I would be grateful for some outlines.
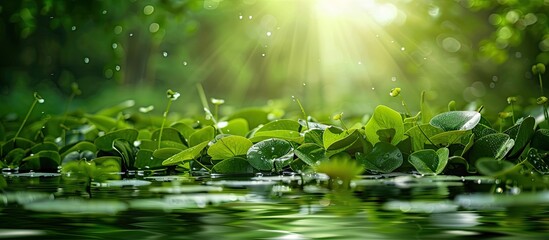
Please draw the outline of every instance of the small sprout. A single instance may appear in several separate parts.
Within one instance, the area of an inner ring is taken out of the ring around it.
[[[168,89],[167,92],[167,97],[169,100],[165,111],[163,115],[162,123],[160,129],[158,140],[158,144],[157,149],[160,149],[161,145],[162,138],[164,125],[165,125],[170,108],[173,101],[178,99],[177,98],[181,95],[179,93],[174,91],[170,89]]]
[[[342,111],[341,113],[337,114],[332,117],[333,120],[338,121],[342,119],[343,113]]]
[[[43,103],[46,101],[36,92],[34,92],[34,96],[35,100],[39,103]]]
[[[538,105],[542,105],[547,103],[548,102],[548,98],[544,96],[540,96],[542,97],[537,98],[536,102]]]
[[[402,88],[397,88],[399,87],[391,89],[390,94],[391,97],[396,97],[400,95],[401,89]]]
[[[512,116],[512,113],[510,112],[499,112],[498,116],[499,116],[500,119],[504,119],[508,118]]]
[[[222,99],[211,98],[211,103],[215,105],[221,105],[225,103],[225,101],[226,100]]]
[[[401,91],[401,88],[397,87],[392,89],[391,90],[389,94],[392,97],[396,97],[400,96],[401,99],[402,107],[403,105],[406,115],[407,116],[412,116],[406,104],[402,95],[400,95]]]
[[[79,88],[79,85],[75,82],[74,81],[71,85],[71,90],[73,95],[78,96],[76,95],[81,95],[82,92],[81,91]]]
[[[455,111],[456,109],[456,102],[453,100],[449,102],[448,105],[448,111]]]
[[[509,112],[499,112],[498,116],[501,122],[500,124],[500,128],[499,131],[502,132],[503,130],[503,125],[505,125],[505,119],[509,118],[509,117],[513,116],[513,120],[514,118],[513,113]]]
[[[332,117],[332,119],[336,121],[340,121],[340,122],[342,126],[345,130],[349,130],[348,129],[344,123],[342,119],[343,113],[342,111],[341,113],[337,114]]]
[[[170,89],[168,89],[167,92],[167,98],[168,98],[173,101],[177,100],[179,97],[180,95],[181,94]]]
[[[538,63],[532,66],[532,73],[535,74],[544,74],[546,70],[546,69],[545,65],[541,63]]]
[[[139,112],[143,113],[147,113],[152,111],[153,109],[154,111],[154,106],[152,105],[150,105],[146,107],[141,107],[139,108]]]

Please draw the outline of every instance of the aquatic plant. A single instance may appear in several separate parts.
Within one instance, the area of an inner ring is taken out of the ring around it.
[[[59,138],[58,131],[45,131],[46,136],[39,143],[17,136],[25,128],[29,113],[18,129],[6,129],[6,132],[15,132],[13,140],[1,144],[2,165],[21,171],[36,171],[57,172],[60,166],[63,173],[83,179],[88,193],[91,181],[103,181],[110,171],[164,171],[169,172],[239,174],[292,172],[296,173],[319,172],[347,183],[357,175],[402,172],[426,175],[486,175],[508,180],[514,184],[529,185],[523,180],[525,171],[535,172],[536,177],[547,180],[549,172],[549,149],[546,144],[549,140],[549,129],[535,123],[534,117],[524,116],[514,120],[509,128],[506,119],[523,114],[513,107],[517,102],[513,96],[506,99],[511,106],[511,112],[503,111],[495,118],[500,120],[497,131],[480,111],[466,111],[456,109],[454,101],[449,104],[449,112],[429,113],[430,109],[422,96],[421,109],[416,116],[411,117],[406,106],[404,114],[383,105],[377,106],[366,123],[357,122],[349,127],[343,122],[343,113],[335,114],[331,120],[340,122],[339,126],[317,121],[306,114],[300,102],[301,115],[305,120],[294,117],[273,119],[268,117],[270,108],[243,109],[226,116],[220,116],[218,107],[225,102],[220,99],[212,99],[215,109],[212,115],[205,101],[205,110],[211,121],[198,122],[202,119],[187,118],[176,120],[168,126],[167,118],[171,105],[179,97],[179,93],[167,90],[168,104],[161,117],[162,122],[159,128],[153,125],[151,118],[118,118],[120,110],[134,107],[132,102],[126,102],[101,111],[96,114],[84,114],[81,120],[71,120],[66,127],[67,131],[81,134],[80,139],[52,143],[52,139]],[[43,99],[36,95],[30,110]],[[396,97],[402,92],[396,87],[390,94]],[[538,189],[545,180],[536,182]],[[99,167],[109,161],[108,167]],[[142,109],[135,114],[147,112]],[[513,171],[504,170],[513,166]]]

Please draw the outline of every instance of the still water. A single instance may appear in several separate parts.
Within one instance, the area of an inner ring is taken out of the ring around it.
[[[0,238],[19,239],[299,239],[453,239],[479,238],[500,239],[542,239],[549,236],[549,191],[523,192],[518,189],[511,189],[498,194],[494,180],[488,178],[443,176],[424,177],[404,174],[365,176],[352,182],[348,188],[337,183],[330,185],[322,175],[243,176],[233,177],[214,176],[200,177],[178,176],[133,176],[124,180],[93,184],[91,198],[80,185],[64,180],[59,174],[15,174],[3,173],[6,185],[0,194]]]

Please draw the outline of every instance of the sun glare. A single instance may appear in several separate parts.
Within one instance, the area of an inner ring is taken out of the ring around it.
[[[393,3],[379,3],[373,0],[344,0],[340,1],[334,0],[315,0],[316,10],[320,16],[330,18],[363,18],[367,17],[372,19],[381,25],[389,24],[398,17],[398,9]]]
[[[393,87],[411,87],[429,89],[429,84],[422,85],[407,78],[403,67],[412,64],[421,66],[427,63],[429,53],[403,33],[400,28],[409,20],[421,25],[420,17],[405,14],[413,11],[399,8],[408,0],[312,0],[295,1],[274,0],[270,1],[258,1],[236,14],[234,19],[239,27],[226,32],[223,37],[215,37],[220,41],[215,43],[216,48],[210,53],[205,66],[212,65],[216,62],[231,62],[221,75],[231,81],[218,81],[219,77],[213,80],[219,89],[228,89],[236,82],[242,86],[246,86],[236,98],[244,98],[249,95],[253,96],[262,89],[276,87],[282,91],[273,91],[272,97],[282,97],[286,95],[296,95],[306,102],[315,102],[321,108],[323,104],[342,102],[347,97],[366,98],[371,106],[385,101],[390,101],[388,93]],[[260,69],[260,75],[250,75],[246,69]],[[243,49],[251,49],[251,51],[237,51]],[[210,69],[203,69],[202,75]],[[346,94],[359,92],[364,94]],[[362,101],[354,99],[357,103]]]

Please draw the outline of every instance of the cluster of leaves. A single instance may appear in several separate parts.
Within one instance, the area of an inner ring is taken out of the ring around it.
[[[147,109],[141,109],[141,113],[128,114],[127,110],[134,106],[129,101],[94,114],[79,114],[59,116],[50,116],[25,126],[25,120],[14,135],[14,126],[4,123],[0,129],[2,167],[16,169],[21,172],[30,171],[58,172],[60,168],[67,173],[98,181],[121,176],[110,173],[127,172],[133,170],[207,171],[212,173],[237,174],[290,171],[297,172],[323,172],[332,178],[347,181],[359,174],[366,173],[416,172],[427,175],[444,174],[462,175],[481,174],[514,180],[521,178],[525,172],[539,176],[549,173],[549,129],[539,127],[532,116],[521,118],[505,131],[498,131],[477,111],[446,111],[431,117],[426,105],[422,104],[423,111],[412,117],[382,105],[378,106],[365,124],[359,122],[348,128],[343,124],[342,115],[338,114],[334,119],[341,121],[341,127],[331,124],[317,122],[312,116],[305,119],[269,119],[269,111],[258,108],[242,110],[217,120],[217,109],[224,101],[213,99],[216,109],[215,116],[206,108],[206,118],[186,118],[168,122],[167,117],[171,103],[179,97],[179,93],[168,90],[169,104],[161,119],[145,118]],[[36,94],[32,107],[43,100]],[[156,125],[161,120],[160,126]]]

